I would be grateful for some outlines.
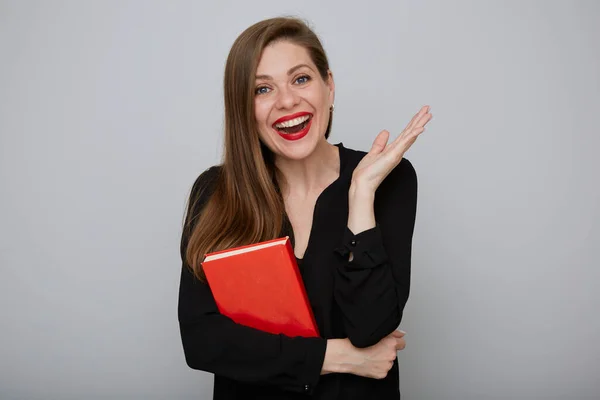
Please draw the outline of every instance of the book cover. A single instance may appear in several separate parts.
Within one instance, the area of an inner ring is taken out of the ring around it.
[[[290,336],[318,337],[319,333],[290,242],[288,237],[268,241],[207,254],[202,266],[209,285],[220,312],[240,324],[272,333]]]

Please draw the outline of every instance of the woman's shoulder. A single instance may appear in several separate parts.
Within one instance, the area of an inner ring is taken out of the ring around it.
[[[194,186],[203,186],[208,185],[214,182],[218,178],[220,174],[222,169],[222,165],[214,165],[201,172],[194,182]]]
[[[390,173],[386,179],[388,178],[396,183],[401,182],[405,185],[416,186],[417,182],[417,176],[416,171],[412,163],[406,158],[402,158],[400,162]]]
[[[215,185],[220,175],[222,169],[222,165],[214,165],[201,172],[194,182],[191,191],[190,198],[197,199],[202,196],[209,195],[214,191]]]

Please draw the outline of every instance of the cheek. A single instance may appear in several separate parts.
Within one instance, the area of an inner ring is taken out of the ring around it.
[[[255,118],[259,126],[265,125],[267,122],[268,115],[268,111],[269,109],[267,105],[262,102],[256,100],[255,105]]]
[[[328,111],[329,97],[329,91],[328,91],[326,86],[321,86],[319,90],[314,93],[312,97],[312,101],[315,107],[316,107],[322,112]]]
[[[324,122],[326,125],[329,117],[329,98],[327,93],[325,92],[321,92],[323,93],[320,93],[317,99],[316,99],[321,117],[321,119],[325,120]]]
[[[255,101],[255,118],[259,136],[262,142],[268,146],[269,138],[269,127],[267,121],[269,114],[269,107],[263,102]]]

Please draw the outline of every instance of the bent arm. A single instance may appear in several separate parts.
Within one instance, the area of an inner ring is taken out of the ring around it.
[[[269,333],[235,323],[232,319],[220,313],[208,284],[197,279],[185,260],[185,254],[194,223],[208,200],[213,189],[219,172],[218,168],[214,167],[201,174],[194,184],[191,193],[181,241],[181,250],[182,265],[179,291],[178,316],[181,338],[186,361],[191,368],[209,372],[244,382],[279,386],[285,390],[311,394],[321,374],[328,340],[320,338],[291,337]]]
[[[229,318],[219,313],[209,288],[206,284],[197,280],[185,265],[182,269],[178,308],[180,331],[186,362],[192,368],[228,377],[240,381],[279,386],[286,390],[309,393],[316,384],[320,376],[327,344],[326,340],[322,338],[289,337],[265,332],[238,324]]]
[[[342,258],[343,264],[336,269],[335,278],[334,297],[342,312],[347,335],[353,345],[360,348],[373,345],[392,332],[400,324],[404,307],[409,296],[412,237],[415,223],[417,196],[417,180],[413,165],[404,158],[382,183],[373,197],[351,188],[349,203],[350,205],[348,225],[344,236],[343,245],[335,251]]]

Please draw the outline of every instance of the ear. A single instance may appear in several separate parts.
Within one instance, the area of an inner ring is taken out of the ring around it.
[[[328,74],[327,85],[329,89],[329,98],[330,104],[333,104],[335,99],[335,85],[332,71],[328,69]]]

